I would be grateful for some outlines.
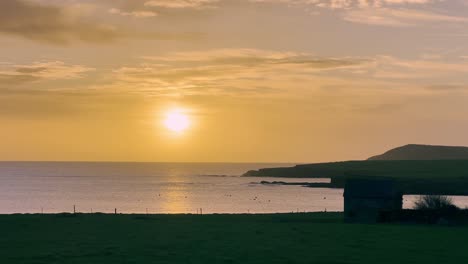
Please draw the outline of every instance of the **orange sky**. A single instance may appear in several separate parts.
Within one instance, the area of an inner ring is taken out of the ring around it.
[[[468,89],[468,5],[468,1],[394,0],[170,0],[1,0],[0,9],[0,160],[145,161],[220,162],[309,162],[362,159],[400,145],[411,143],[450,145],[468,145]],[[164,125],[168,112],[181,110],[190,123],[186,131],[174,132]]]

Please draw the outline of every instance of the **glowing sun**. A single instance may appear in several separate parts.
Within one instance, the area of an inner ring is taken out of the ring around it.
[[[189,118],[182,110],[178,109],[174,109],[169,111],[168,111],[165,116],[163,123],[166,128],[172,132],[181,133],[188,129],[190,126],[190,122]]]

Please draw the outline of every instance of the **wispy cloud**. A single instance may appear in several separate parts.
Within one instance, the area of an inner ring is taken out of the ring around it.
[[[396,58],[391,56],[377,56],[375,59],[375,64],[373,74],[374,78],[404,79],[408,80],[415,79],[419,79],[429,81],[437,81],[437,78],[450,77],[450,76],[455,77],[458,75],[468,73],[468,63],[463,60],[449,62],[449,61],[429,59],[419,59],[413,60]]]
[[[434,2],[440,2],[437,0],[249,0],[250,2],[263,3],[280,3],[301,5],[310,5],[319,7],[323,8],[340,9],[352,8],[357,7],[379,7],[393,5],[415,5],[428,4]]]
[[[110,10],[109,8],[109,13],[117,15],[126,16],[131,16],[135,17],[142,18],[154,17],[158,15],[156,12],[152,11],[133,11],[129,12],[123,11],[117,8],[111,8]]]
[[[453,15],[449,12],[444,13],[444,10],[435,11],[426,7],[442,2],[441,0],[249,0],[255,3],[278,3],[282,4],[311,6],[320,9],[332,10],[338,12],[340,17],[347,21],[356,23],[380,26],[396,26],[400,27],[407,26],[413,26],[429,22],[464,23],[468,22],[468,18],[460,16]],[[318,12],[311,12],[315,14]]]
[[[372,25],[389,26],[412,26],[417,25],[423,22],[439,22],[462,23],[468,23],[468,18],[441,14],[425,11],[402,9],[379,8],[377,9],[373,8],[371,9],[360,9],[347,11],[344,15],[344,20],[352,22]]]
[[[36,62],[29,65],[6,65],[0,66],[0,85],[14,85],[26,83],[34,81],[45,80],[74,79],[83,77],[83,74],[87,72],[94,71],[95,69],[80,65],[69,65],[61,61],[51,61],[49,62]]]
[[[175,53],[165,56],[152,57],[150,56],[142,57],[148,60],[163,62],[181,63],[185,65],[189,63],[193,64],[210,65],[237,65],[249,67],[272,65],[298,65],[307,69],[332,69],[348,67],[352,67],[364,62],[364,59],[350,58],[343,57],[339,58],[328,57],[324,58],[307,53],[289,52],[283,52],[263,50],[253,49],[219,49],[210,51],[198,52],[183,52]]]
[[[105,3],[106,11],[112,14],[125,17],[148,18],[157,16],[162,19],[175,14],[179,15],[183,14],[189,17],[195,12],[202,12],[202,10],[231,8],[235,4],[237,6],[246,6],[260,4],[270,4],[290,6],[303,6],[309,13],[316,14],[321,14],[323,11],[336,13],[338,17],[346,21],[361,24],[377,26],[387,26],[398,27],[422,25],[426,23],[466,23],[468,18],[463,16],[454,14],[453,9],[446,7],[452,4],[442,0],[240,0],[236,1],[224,0],[124,0],[117,1],[102,0],[101,4]],[[5,0],[8,1],[22,1],[20,0]],[[99,6],[99,2],[93,4]]]
[[[319,57],[308,54],[289,52],[282,52],[248,49],[224,49],[211,51],[175,53],[164,56],[152,57],[144,57],[147,62],[137,66],[119,68],[114,71],[115,86],[121,87],[134,87],[139,91],[161,94],[174,94],[191,95],[195,94],[238,95],[269,91],[276,92],[300,80],[312,80],[314,75],[329,71],[356,70],[369,61],[358,58],[333,58]]]
[[[144,3],[144,6],[152,7],[169,8],[174,8],[178,9],[183,8],[194,8],[198,9],[203,8],[210,8],[214,7],[213,4],[219,2],[219,0],[149,0]]]
[[[458,78],[462,85],[465,80],[460,80],[459,76],[468,72],[468,63],[462,59],[455,61],[446,61],[432,57],[428,59],[405,59],[382,55],[370,57],[319,57],[306,53],[284,52],[250,49],[223,49],[199,52],[182,52],[154,57],[148,56],[143,58],[147,61],[139,65],[123,67],[114,70],[113,76],[114,82],[108,87],[127,90],[130,86],[132,91],[156,95],[195,95],[199,94],[222,95],[233,95],[237,96],[257,94],[285,95],[295,93],[291,91],[311,91],[322,87],[346,87],[347,90],[366,89],[366,92],[373,90],[377,91],[391,87],[394,90],[416,93],[427,88],[431,84],[440,84],[440,87],[453,87],[450,83],[451,79]]]
[[[215,50],[171,53],[158,56],[145,56],[140,64],[123,66],[115,69],[110,72],[101,70],[96,73],[99,80],[81,87],[91,89],[105,89],[109,92],[135,92],[149,95],[166,96],[181,95],[185,96],[196,95],[227,95],[231,96],[260,95],[293,95],[296,91],[300,94],[327,87],[344,87],[348,90],[364,89],[377,91],[391,87],[398,90],[409,87],[413,87],[408,92],[416,93],[421,89],[436,91],[442,91],[445,86],[450,90],[455,90],[453,80],[457,80],[456,86],[461,92],[468,81],[460,77],[468,73],[468,61],[461,58],[452,62],[436,57],[413,59],[404,59],[392,56],[352,57],[322,57],[307,53],[286,52],[252,49],[219,49]],[[0,65],[0,85],[17,85],[34,82],[72,79],[86,77],[86,73],[96,69],[80,65],[72,65],[59,61],[39,62],[28,65],[18,65],[4,64]],[[440,89],[426,89],[432,85]]]

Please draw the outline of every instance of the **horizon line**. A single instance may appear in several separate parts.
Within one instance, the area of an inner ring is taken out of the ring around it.
[[[286,162],[258,161],[253,161],[255,162],[249,161],[110,161],[100,160],[96,161],[86,160],[0,160],[0,163],[21,163],[19,162],[26,163],[63,163],[196,163],[204,164],[202,163],[235,164],[301,164],[320,163],[318,162]]]

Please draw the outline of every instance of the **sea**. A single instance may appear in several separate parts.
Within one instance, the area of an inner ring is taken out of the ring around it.
[[[304,179],[257,177],[241,177],[246,171],[268,167],[289,167],[295,164],[239,163],[124,163],[102,162],[0,162],[0,214],[29,213],[60,213],[64,212],[93,213],[178,214],[203,214],[226,213],[233,214],[256,213],[273,213],[343,211],[343,190],[327,188],[308,188],[295,185],[278,185],[260,184],[261,181],[311,182],[330,182],[328,178],[308,178]],[[459,207],[468,207],[468,197],[451,197]],[[410,208],[418,196],[404,196],[404,207]]]

